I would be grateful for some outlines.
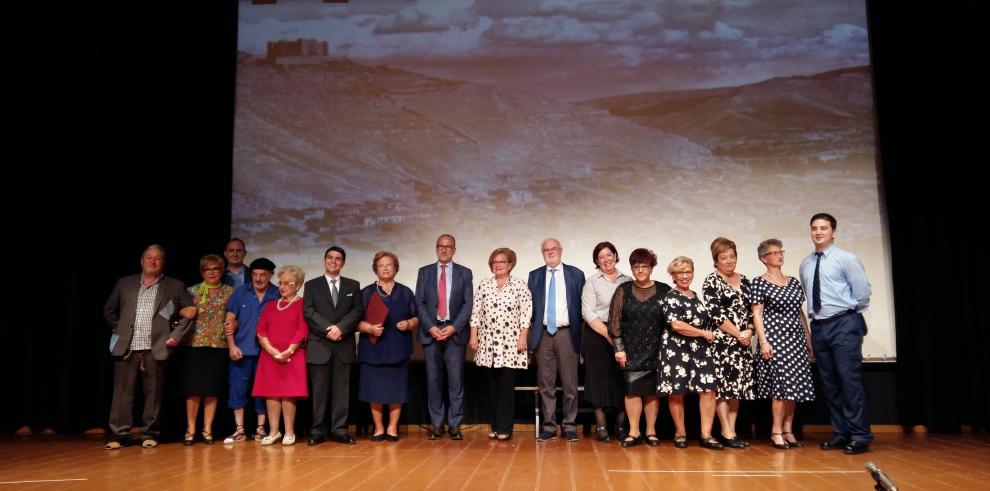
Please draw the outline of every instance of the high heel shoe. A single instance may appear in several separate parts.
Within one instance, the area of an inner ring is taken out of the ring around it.
[[[788,449],[791,447],[788,443],[783,437],[782,433],[771,433],[771,444],[774,448],[781,449]],[[773,439],[774,436],[780,436],[783,443],[777,444]]]
[[[792,432],[784,432],[781,434],[786,444],[787,443],[790,447],[799,448],[806,446],[802,442],[798,441],[795,436]],[[795,441],[791,441],[782,435],[790,435]]]
[[[267,446],[272,445],[282,439],[282,434],[280,431],[273,434],[267,436],[262,439],[261,445]]]
[[[188,446],[192,446],[195,442],[195,437],[194,433],[191,433],[187,431],[184,436],[183,441],[183,445]]]
[[[210,445],[214,444],[214,439],[211,432],[208,432],[204,430],[202,433],[203,443],[206,444]]]

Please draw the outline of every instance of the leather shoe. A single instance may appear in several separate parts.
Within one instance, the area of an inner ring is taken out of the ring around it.
[[[449,432],[449,436],[451,440],[463,440],[464,438],[460,430],[460,426],[455,426],[451,428]]]
[[[845,454],[860,454],[869,451],[869,443],[853,441],[845,446],[843,450]]]
[[[428,433],[428,440],[439,440],[443,435],[442,425],[441,427],[433,427]]]
[[[842,449],[849,444],[848,440],[842,437],[837,437],[832,440],[828,442],[822,442],[820,446],[822,450],[835,450]]]
[[[386,433],[381,433],[383,434],[373,435],[368,439],[372,442],[380,442],[385,441],[386,437]]]
[[[348,444],[355,444],[356,440],[351,436],[345,433],[335,433],[331,435],[331,439],[337,443]]]
[[[308,445],[318,445],[326,440],[326,436],[321,434],[314,434],[310,436],[307,442]]]

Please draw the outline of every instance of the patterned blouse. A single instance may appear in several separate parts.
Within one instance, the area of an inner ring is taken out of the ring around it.
[[[193,347],[220,348],[229,348],[226,338],[223,325],[225,317],[227,303],[233,292],[233,288],[227,285],[223,285],[219,288],[220,294],[208,295],[206,302],[201,302],[201,298],[198,293],[199,283],[188,288],[189,293],[193,296],[195,304],[198,310],[195,329],[188,344]]]
[[[470,326],[477,329],[478,349],[474,359],[476,365],[493,368],[506,367],[520,369],[526,369],[528,365],[528,356],[526,351],[521,352],[517,350],[517,343],[522,330],[529,327],[533,306],[531,293],[523,280],[511,277],[501,289],[497,287],[497,280],[493,277],[481,281],[476,291],[470,322]]]

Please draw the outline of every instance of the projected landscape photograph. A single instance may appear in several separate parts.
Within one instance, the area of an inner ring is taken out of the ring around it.
[[[442,232],[458,238],[456,260],[474,269],[476,281],[487,276],[489,251],[504,245],[519,253],[516,277],[541,264],[540,243],[548,235],[561,239],[565,261],[591,273],[591,249],[600,240],[614,241],[624,258],[635,247],[651,247],[661,258],[653,278],[671,283],[664,267],[677,254],[695,259],[697,289],[712,267],[708,244],[719,235],[739,244],[739,272],[755,278],[765,270],[755,256],[757,243],[772,236],[785,241],[785,272],[796,277],[799,261],[812,251],[807,219],[825,210],[839,218],[837,244],[861,257],[874,289],[864,354],[875,361],[894,358],[894,324],[888,247],[878,179],[871,72],[865,8],[861,2],[827,1],[750,2],[388,1],[329,4],[305,1],[260,5],[240,3],[234,155],[233,234],[247,240],[250,255],[303,266],[309,278],[323,273],[322,251],[337,243],[349,252],[344,274],[366,284],[373,280],[371,258],[379,249],[397,252],[403,265],[397,280],[414,288],[415,268],[435,260],[432,241]]]

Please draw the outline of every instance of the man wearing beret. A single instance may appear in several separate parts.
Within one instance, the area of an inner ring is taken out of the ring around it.
[[[275,270],[275,263],[264,257],[253,260],[249,267],[251,281],[235,288],[228,302],[225,323],[225,330],[229,351],[229,395],[228,406],[233,409],[236,427],[235,432],[224,440],[225,444],[240,442],[246,439],[244,424],[244,410],[247,404],[258,362],[259,348],[256,336],[256,328],[263,309],[269,301],[279,299],[279,289],[270,282]],[[267,435],[264,426],[266,418],[266,410],[264,398],[255,398],[254,405],[258,420],[254,439],[259,440]]]

